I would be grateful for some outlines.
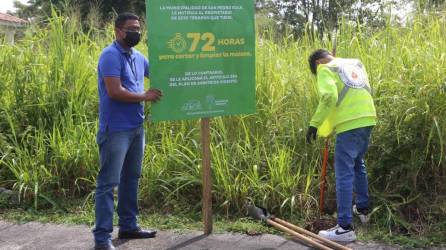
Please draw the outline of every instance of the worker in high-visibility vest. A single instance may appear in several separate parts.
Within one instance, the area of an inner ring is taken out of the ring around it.
[[[327,50],[320,49],[313,52],[309,58],[309,64],[312,73],[317,76],[317,81],[319,96],[319,103],[317,109],[310,122],[309,128],[306,136],[307,142],[311,143],[317,136],[326,137],[332,133],[336,133],[335,161],[336,188],[338,223],[334,228],[320,231],[319,235],[334,241],[354,241],[356,237],[353,226],[352,213],[358,215],[363,224],[369,221],[369,199],[367,174],[364,159],[367,150],[372,129],[376,124],[376,113],[368,78],[364,65],[357,59],[334,58]],[[353,192],[356,192],[355,201],[352,201]]]

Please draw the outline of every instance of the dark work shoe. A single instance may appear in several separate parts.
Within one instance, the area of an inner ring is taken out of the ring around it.
[[[153,230],[142,230],[139,226],[136,230],[132,231],[119,231],[118,236],[121,239],[137,239],[148,238],[152,238],[156,236],[157,231]]]
[[[115,250],[115,248],[111,242],[108,242],[110,243],[103,245],[105,244],[98,245],[100,244],[95,244],[94,250]]]

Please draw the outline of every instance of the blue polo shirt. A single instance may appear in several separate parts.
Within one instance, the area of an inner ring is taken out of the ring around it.
[[[128,51],[121,47],[118,42],[115,41],[103,50],[100,56],[98,64],[98,83],[99,105],[99,129],[101,132],[108,131],[123,131],[139,127],[143,123],[144,117],[144,103],[131,103],[118,101],[113,99],[108,95],[104,81],[104,77],[116,77],[120,78],[122,86],[130,92],[139,93],[144,93],[144,77],[148,77],[149,73],[149,64],[147,59],[139,52],[133,48]]]

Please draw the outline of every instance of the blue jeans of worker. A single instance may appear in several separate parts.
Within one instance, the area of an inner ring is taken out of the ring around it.
[[[363,158],[367,151],[372,128],[373,127],[365,127],[351,130],[337,134],[336,138],[335,155],[336,195],[337,199],[338,225],[346,227],[352,224],[352,207],[353,191],[356,194],[355,203],[358,208],[368,208],[369,204],[368,183],[367,174],[364,160]]]
[[[97,178],[97,182],[95,198],[95,226],[93,233],[96,244],[100,245],[108,243],[111,239],[111,234],[113,230],[114,198],[114,188],[118,185],[118,200],[117,211],[119,218],[119,227],[120,231],[131,231],[137,229],[137,221],[138,207],[137,203],[138,183],[141,172],[144,148],[144,129],[142,126],[137,128],[129,130],[116,132],[98,132],[97,137],[97,142],[99,147],[100,165],[100,170]]]

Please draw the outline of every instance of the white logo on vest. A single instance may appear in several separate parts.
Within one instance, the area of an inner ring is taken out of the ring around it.
[[[347,63],[342,63],[340,66],[339,76],[346,86],[357,89],[364,88],[368,86],[368,81],[367,76],[365,72],[358,62],[345,62]]]

